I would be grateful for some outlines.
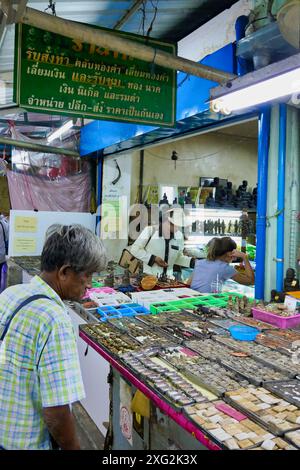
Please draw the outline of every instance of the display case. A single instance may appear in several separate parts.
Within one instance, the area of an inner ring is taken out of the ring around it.
[[[241,220],[243,212],[240,210],[229,210],[218,208],[206,208],[202,207],[198,208],[185,209],[186,214],[191,218],[192,225],[185,229],[185,249],[187,254],[196,255],[200,252],[204,253],[204,250],[208,242],[214,237],[229,236],[237,243],[238,248],[240,248],[242,243],[242,229],[245,222]],[[247,229],[247,238],[250,237],[252,242],[255,237],[255,221],[252,214],[248,216],[246,221]]]

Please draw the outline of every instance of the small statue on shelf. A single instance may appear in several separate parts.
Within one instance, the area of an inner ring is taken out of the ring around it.
[[[236,297],[234,306],[234,310],[237,315],[241,314],[240,313],[240,301],[239,297]]]
[[[226,205],[231,206],[233,203],[233,198],[234,200],[232,186],[232,182],[228,181],[225,189],[226,201]]]
[[[216,202],[213,196],[211,195],[213,194],[209,194],[209,195],[206,200],[205,203],[205,207],[215,207],[216,203]]]
[[[159,206],[164,205],[169,206],[169,202],[166,194],[166,193],[163,194],[163,198],[159,201]]]
[[[232,232],[232,222],[230,219],[228,226],[228,234],[231,234]]]
[[[296,274],[294,269],[290,268],[288,268],[286,272],[286,276],[284,280],[284,290],[285,292],[294,291],[298,291],[299,289],[299,281],[296,277]]]
[[[252,315],[252,306],[250,302],[249,302],[247,298],[247,303],[245,309],[245,316],[247,317],[251,317]]]
[[[243,180],[242,185],[239,186],[236,195],[237,193],[237,197],[240,198],[242,194],[243,193],[247,192],[248,182],[245,180]]]
[[[234,224],[234,234],[237,235],[239,234],[239,224],[237,219]]]
[[[221,227],[221,232],[223,236],[225,234],[225,230],[226,228],[224,220],[222,220]]]
[[[217,235],[218,233],[218,221],[215,221],[214,224],[214,234]]]
[[[231,295],[229,295],[228,300],[227,308],[230,310],[232,310],[234,306],[233,299]]]
[[[214,177],[213,182],[210,183],[210,187],[214,187],[217,188],[219,186],[220,182],[220,181],[219,177]]]
[[[271,290],[271,302],[274,303],[284,303],[285,297],[285,293],[283,292],[279,292],[275,290]]]
[[[218,219],[217,224],[218,233],[220,236],[221,232],[221,223],[220,219]]]

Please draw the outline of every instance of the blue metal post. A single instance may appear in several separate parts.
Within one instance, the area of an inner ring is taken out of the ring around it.
[[[100,237],[101,231],[100,229],[101,213],[100,209],[102,201],[102,187],[103,167],[103,155],[99,155],[102,153],[100,151],[98,156],[97,154],[97,202],[96,223],[96,232]]]
[[[270,126],[271,112],[269,107],[263,110],[260,114],[258,124],[259,124],[258,135],[258,183],[257,206],[257,218],[256,229],[257,233],[256,238],[257,239],[256,254],[255,292],[255,298],[260,300],[264,298],[265,270],[265,258],[266,236],[266,221],[267,199],[268,175],[269,140],[270,138]]]
[[[279,127],[279,143],[278,166],[278,203],[277,210],[278,208],[277,227],[277,250],[276,255],[277,259],[276,280],[276,291],[283,291],[284,266],[284,216],[285,194],[285,172],[286,150],[286,134],[287,112],[287,108],[286,104],[280,104]]]
[[[237,42],[245,37],[245,30],[249,22],[249,20],[248,16],[243,15],[239,17],[238,17],[235,24],[236,38]],[[236,56],[236,74],[240,76],[246,74],[248,71],[249,66],[248,65],[247,60]]]

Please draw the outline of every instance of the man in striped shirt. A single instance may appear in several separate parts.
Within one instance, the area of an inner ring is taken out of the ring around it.
[[[106,260],[102,242],[90,231],[79,225],[57,227],[46,240],[41,259],[41,275],[33,278],[30,284],[19,285],[8,288],[0,296],[0,338],[6,333],[0,347],[0,449],[51,449],[53,439],[61,449],[73,450],[80,449],[70,405],[84,398],[84,391],[77,352],[76,339],[71,321],[62,300],[79,300],[84,294],[86,289],[90,286],[92,273],[104,269]],[[36,296],[17,312],[21,304],[33,296]]]

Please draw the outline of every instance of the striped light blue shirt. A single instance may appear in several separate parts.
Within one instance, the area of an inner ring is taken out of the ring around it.
[[[42,408],[70,404],[84,398],[84,390],[79,363],[75,336],[71,320],[62,301],[55,291],[37,275],[32,279],[31,283],[10,287],[0,295],[0,332],[15,309],[27,298],[36,294],[42,294],[47,296],[52,300],[40,299],[29,304],[17,313],[0,348],[0,445],[6,449],[51,449],[50,436],[44,421],[42,413]]]

